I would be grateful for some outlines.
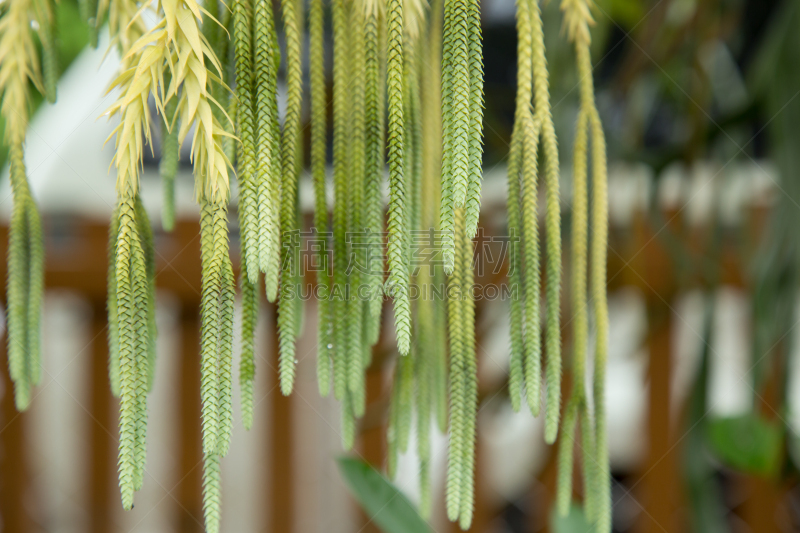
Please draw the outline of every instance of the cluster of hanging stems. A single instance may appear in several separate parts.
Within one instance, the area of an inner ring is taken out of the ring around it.
[[[416,418],[422,515],[430,514],[430,426],[450,432],[445,504],[448,517],[468,530],[472,517],[477,385],[474,303],[467,288],[472,284],[473,246],[480,206],[483,104],[483,69],[479,0],[341,0],[329,0],[333,39],[333,208],[331,214],[326,193],[326,89],[323,0],[310,0],[308,17],[311,130],[311,175],[315,197],[314,228],[327,239],[332,228],[332,262],[324,246],[319,251],[318,385],[322,396],[332,392],[342,405],[342,441],[346,450],[353,446],[357,419],[365,413],[365,373],[380,332],[383,299],[392,298],[398,352],[388,421],[388,473],[394,475],[399,454],[408,450],[412,421]],[[157,7],[128,0],[83,0],[79,6],[96,46],[98,28],[105,22],[121,58],[120,74],[112,85],[119,96],[106,115],[120,117],[114,132],[117,200],[109,230],[108,305],[111,389],[120,400],[118,467],[123,506],[129,510],[145,476],[147,396],[155,381],[155,252],[152,227],[138,192],[143,142],[151,143],[150,97],[155,99],[161,133],[164,230],[174,227],[174,185],[180,146],[190,131],[201,231],[201,373],[204,505],[207,531],[218,531],[220,516],[220,460],[228,451],[232,426],[234,275],[229,253],[228,214],[231,175],[238,179],[238,212],[241,246],[242,345],[239,372],[242,423],[249,429],[253,423],[255,358],[254,339],[263,273],[265,298],[278,304],[280,391],[291,394],[295,377],[295,342],[302,328],[303,304],[294,289],[300,283],[298,185],[301,172],[302,38],[305,18],[300,0],[281,0],[276,13],[270,0],[209,1],[202,7],[194,0],[160,0]],[[511,302],[510,400],[517,411],[524,396],[534,416],[542,410],[541,373],[545,368],[545,440],[551,444],[558,437],[561,400],[560,307],[561,258],[558,149],[551,113],[541,14],[537,0],[517,0],[518,80],[515,120],[508,165],[508,235],[521,237],[511,253],[509,281],[520,290]],[[564,514],[570,509],[575,430],[579,424],[586,515],[602,533],[610,530],[610,503],[603,391],[607,324],[605,273],[607,211],[605,141],[594,99],[590,53],[591,0],[562,0],[565,26],[576,53],[581,92],[574,151],[571,290],[573,318],[572,390],[565,404],[560,438],[557,507]],[[23,150],[30,103],[28,81],[54,102],[58,72],[52,0],[8,0],[0,9],[0,79],[14,203],[10,227],[8,289],[8,359],[18,409],[25,410],[40,375],[39,325],[43,287],[42,225],[25,173]],[[439,229],[443,268],[411,268],[411,230]],[[544,351],[541,342],[538,190],[541,176],[546,195]],[[590,295],[596,326],[593,388],[584,388]],[[409,300],[409,284],[450,286],[447,299]],[[286,111],[281,124],[276,101],[280,64],[285,68]],[[589,139],[591,143],[592,221],[588,220]],[[384,214],[383,181],[388,154],[388,214]],[[141,16],[153,8],[159,21],[148,29]],[[285,55],[278,44],[279,19],[282,23]],[[347,268],[352,257],[366,269]],[[33,36],[41,42],[41,62]]]

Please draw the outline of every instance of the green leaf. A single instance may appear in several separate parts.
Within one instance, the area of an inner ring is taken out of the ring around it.
[[[566,517],[559,514],[556,505],[552,507],[550,519],[550,530],[556,533],[584,533],[588,531],[593,531],[593,527],[585,518],[583,510],[581,506],[573,502],[570,507],[569,513]]]
[[[709,442],[713,451],[721,461],[731,467],[744,472],[765,477],[772,477],[777,473],[781,459],[782,428],[776,423],[764,419],[755,414],[750,413],[734,417],[716,419],[709,424],[708,433]]]
[[[644,10],[644,3],[640,0],[605,0],[600,2],[601,7],[608,15],[612,19],[626,28],[631,28],[636,26],[642,19],[645,15]]]
[[[352,494],[358,501],[371,520],[387,533],[429,533],[431,530],[408,499],[391,483],[382,475],[368,464],[359,460],[344,456],[337,460],[342,476]]]

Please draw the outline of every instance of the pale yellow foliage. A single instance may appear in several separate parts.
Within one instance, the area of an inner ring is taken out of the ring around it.
[[[404,5],[404,20],[405,30],[410,37],[415,39],[419,36],[425,21],[425,11],[428,6],[427,0],[405,0]]]
[[[591,39],[589,27],[594,25],[594,20],[591,14],[592,0],[562,0],[561,7],[564,17],[564,28],[570,40],[576,43],[582,43],[589,44]]]
[[[117,135],[114,162],[117,168],[117,192],[138,192],[139,167],[142,155],[142,137],[150,141],[149,115],[146,100],[152,93],[162,117],[166,102],[173,98],[178,98],[177,115],[182,119],[178,142],[182,142],[196,121],[192,146],[192,150],[198,197],[214,202],[227,200],[229,193],[228,168],[230,164],[222,149],[221,140],[226,133],[212,113],[212,105],[220,105],[211,97],[210,82],[217,77],[208,70],[207,62],[220,74],[221,69],[219,62],[199,28],[203,12],[195,0],[162,0],[161,5],[164,15],[160,22],[136,41],[123,59],[123,66],[130,65],[112,84],[112,88],[120,87],[120,98],[105,112],[108,116],[119,114],[122,120],[113,133]],[[167,67],[171,75],[169,86],[165,85],[164,74]],[[171,127],[175,117],[166,117]],[[128,25],[137,24],[136,17]]]
[[[365,15],[375,14],[379,16],[383,16],[385,12],[385,2],[381,0],[353,0],[356,7],[360,5],[363,9]]]
[[[0,91],[3,95],[2,114],[5,120],[5,140],[9,145],[22,144],[26,133],[28,118],[28,79],[32,80],[42,92],[39,71],[39,63],[30,28],[30,12],[33,6],[29,0],[15,0],[9,3],[8,10],[0,20],[0,82]]]
[[[126,55],[133,43],[147,31],[140,13],[148,8],[149,2],[140,8],[134,0],[99,0],[97,20],[102,20],[108,11],[108,30],[112,43],[116,44],[122,55]]]

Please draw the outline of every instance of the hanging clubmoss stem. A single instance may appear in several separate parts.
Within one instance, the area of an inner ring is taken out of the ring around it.
[[[237,145],[237,165],[239,184],[239,210],[240,236],[244,271],[251,286],[258,284],[259,270],[259,211],[257,202],[258,190],[258,180],[256,172],[256,123],[253,98],[253,77],[254,67],[252,50],[253,46],[253,6],[251,0],[235,0],[232,5],[233,13],[233,40],[237,106],[236,107],[236,131],[240,141]]]
[[[380,322],[383,299],[383,281],[384,261],[382,233],[384,226],[384,214],[382,185],[384,169],[383,122],[384,107],[383,88],[381,80],[381,47],[379,37],[379,19],[381,11],[377,1],[365,2],[364,26],[365,114],[365,197],[364,224],[367,236],[366,249],[367,256],[365,277],[365,284],[368,288],[368,314],[366,328],[370,345],[377,342],[380,329]]]
[[[253,96],[255,107],[254,125],[255,129],[254,141],[256,148],[253,186],[256,191],[256,203],[258,215],[258,246],[259,268],[265,275],[265,290],[268,301],[276,301],[280,274],[280,188],[281,166],[279,129],[277,111],[277,72],[280,61],[280,55],[276,40],[272,6],[272,2],[268,0],[255,0],[254,31],[254,60],[255,66]]]
[[[296,293],[299,288],[296,284],[299,272],[299,230],[297,214],[297,193],[300,158],[300,128],[302,96],[302,78],[299,0],[283,0],[281,4],[286,38],[286,66],[287,104],[281,146],[281,203],[280,220],[282,236],[281,249],[281,297],[278,304],[279,362],[280,385],[283,395],[289,395],[293,388],[295,373],[295,342],[297,334],[298,308],[295,301],[300,299]]]
[[[4,140],[8,146],[9,174],[13,198],[13,206],[9,230],[7,300],[7,333],[9,373],[14,385],[15,406],[21,411],[26,410],[32,398],[32,389],[40,379],[40,321],[43,292],[44,253],[41,218],[29,188],[24,159],[24,146],[27,129],[30,98],[28,85],[30,80],[45,96],[49,92],[42,84],[38,58],[32,37],[30,12],[34,7],[40,30],[40,39],[48,39],[43,26],[53,23],[49,4],[40,6],[27,0],[17,0],[8,5],[0,21],[0,92],[2,99],[0,110],[5,123]],[[51,86],[53,100],[55,84]]]
[[[348,137],[347,125],[349,114],[349,101],[347,90],[349,75],[347,10],[345,0],[332,0],[333,46],[333,168],[334,194],[333,229],[333,287],[330,296],[332,310],[334,338],[333,370],[334,394],[336,399],[343,400],[347,389],[347,329],[342,319],[346,316],[346,289],[348,260],[347,253],[347,218]],[[352,417],[351,409],[343,403],[343,416]]]
[[[387,292],[394,299],[395,322],[398,349],[403,356],[409,352],[411,335],[411,321],[408,288],[409,283],[408,252],[409,243],[406,189],[406,178],[404,170],[406,143],[406,137],[404,113],[404,8],[401,0],[389,0],[387,9],[388,41],[387,73],[388,107],[389,181],[390,195],[388,217],[388,259],[390,275],[387,284]]]
[[[327,396],[329,392],[333,349],[331,304],[329,298],[330,281],[329,270],[329,219],[326,190],[326,94],[323,43],[324,39],[323,8],[323,0],[311,0],[309,12],[309,33],[310,37],[309,68],[311,95],[311,168],[315,199],[314,226],[319,247],[318,256],[317,284],[319,288],[318,307],[317,375],[319,391],[322,396]]]
[[[580,107],[575,144],[575,203],[573,214],[573,246],[573,254],[578,256],[573,271],[573,312],[577,314],[573,370],[573,391],[570,404],[575,404],[580,411],[584,476],[584,504],[587,518],[595,523],[597,531],[604,533],[611,531],[611,506],[604,391],[607,347],[608,317],[606,294],[607,214],[607,179],[605,139],[595,101],[590,51],[591,2],[584,0],[564,0],[561,7],[568,36],[575,46],[577,69],[580,82]],[[591,271],[589,290],[596,324],[595,355],[592,394],[593,411],[589,407],[589,401],[584,399],[583,387],[587,331],[586,267]],[[589,165],[591,165],[592,192],[591,197],[591,248],[588,253],[589,261],[587,266],[587,216],[588,206],[587,179]],[[565,473],[563,484],[560,488],[559,509],[563,514],[567,511],[566,494],[570,487]],[[574,429],[570,435],[562,435],[562,456],[572,452],[571,442]],[[587,157],[589,140],[591,148],[591,158]]]

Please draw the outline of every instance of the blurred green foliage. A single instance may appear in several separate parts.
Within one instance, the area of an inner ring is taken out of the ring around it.
[[[739,471],[767,478],[773,478],[778,472],[782,458],[782,448],[783,432],[782,428],[778,423],[764,419],[753,413],[738,416],[714,419],[708,424],[708,439],[713,451],[724,464]]]
[[[645,3],[640,0],[598,0],[596,9],[601,10],[605,13],[612,19],[620,24],[623,28],[628,29],[633,27],[640,22],[645,14],[646,7]]]
[[[707,392],[709,361],[711,346],[714,309],[713,302],[709,299],[705,305],[703,323],[700,367],[688,403],[687,415],[684,423],[686,437],[682,449],[682,464],[683,482],[687,492],[690,511],[688,518],[693,531],[708,533],[727,533],[729,529],[725,519],[726,511],[722,491],[716,476],[717,465],[709,451],[708,437],[708,428],[710,421],[708,417]]]

